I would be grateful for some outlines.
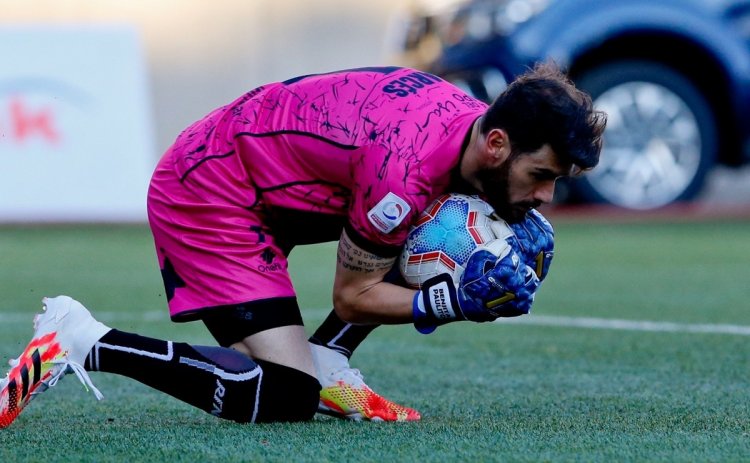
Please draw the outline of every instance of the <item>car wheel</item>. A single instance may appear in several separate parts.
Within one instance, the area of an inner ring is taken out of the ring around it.
[[[596,168],[571,184],[574,194],[584,201],[603,202],[630,209],[654,209],[674,202],[693,199],[701,189],[708,171],[715,161],[718,147],[716,119],[712,108],[696,86],[683,75],[669,67],[648,61],[625,61],[604,65],[585,72],[576,81],[578,86],[591,94],[595,107],[608,113],[608,120],[600,162]]]

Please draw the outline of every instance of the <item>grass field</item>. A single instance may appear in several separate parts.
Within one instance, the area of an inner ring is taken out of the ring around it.
[[[343,462],[384,461],[750,461],[750,221],[609,224],[559,220],[557,224],[557,250],[551,272],[526,323],[452,324],[424,337],[408,326],[382,328],[374,332],[352,359],[374,389],[422,411],[423,420],[415,424],[352,423],[324,417],[302,424],[242,425],[221,421],[125,378],[96,373],[91,377],[106,397],[99,403],[70,377],[34,401],[10,428],[0,431],[0,462],[29,461],[339,461]],[[153,336],[197,343],[212,343],[201,323],[175,325],[168,321],[161,283],[148,230],[141,226],[0,228],[0,358],[16,357],[31,335],[31,321],[43,295],[70,294],[85,303],[102,320],[122,329]],[[327,314],[335,247],[324,245],[295,249],[291,265],[309,331]],[[590,317],[591,327],[566,326],[556,321],[574,321]],[[649,325],[620,323],[603,329],[607,320],[654,322]],[[692,332],[703,325],[718,332]]]

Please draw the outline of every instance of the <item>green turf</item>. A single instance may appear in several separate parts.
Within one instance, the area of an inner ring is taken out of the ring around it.
[[[390,397],[419,408],[425,418],[417,424],[350,423],[323,417],[304,424],[245,425],[223,422],[125,378],[96,373],[91,376],[106,398],[99,403],[70,377],[32,403],[11,427],[0,432],[0,462],[23,461],[426,461],[748,461],[750,457],[750,337],[724,334],[666,333],[509,324],[460,324],[448,325],[425,337],[407,326],[381,328],[358,350],[353,363],[364,371],[371,386]],[[559,221],[557,225],[557,251],[550,275],[539,294],[534,314],[686,323],[750,325],[750,222],[606,225]],[[31,335],[30,321],[42,295],[64,293],[74,295],[115,326],[153,336],[205,343],[211,338],[200,324],[171,324],[166,314],[163,292],[149,234],[145,227],[0,228],[0,317],[0,357],[16,356]],[[331,244],[294,250],[291,268],[309,329],[323,318],[329,303],[335,249]]]

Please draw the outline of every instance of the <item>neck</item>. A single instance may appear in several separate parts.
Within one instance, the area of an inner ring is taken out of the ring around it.
[[[481,142],[481,136],[480,129],[482,117],[476,120],[472,126],[471,131],[468,137],[468,142],[465,147],[461,157],[460,166],[460,176],[463,182],[468,184],[478,191],[481,191],[481,184],[476,177],[476,173],[479,169],[479,146]]]

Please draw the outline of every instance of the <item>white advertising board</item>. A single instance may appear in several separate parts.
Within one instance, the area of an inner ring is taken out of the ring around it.
[[[0,222],[30,222],[143,221],[146,217],[145,198],[149,179],[157,159],[154,147],[144,56],[137,32],[129,26],[34,26],[0,26],[0,191]]]

